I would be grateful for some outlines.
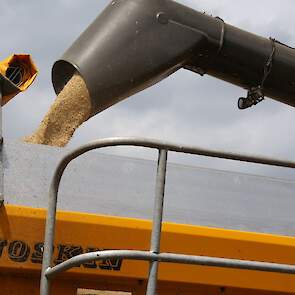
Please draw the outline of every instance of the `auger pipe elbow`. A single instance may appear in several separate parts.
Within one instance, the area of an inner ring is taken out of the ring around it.
[[[85,81],[91,97],[92,107],[92,116],[132,95],[162,80],[181,68],[189,69],[202,75],[208,74],[246,89],[250,91],[249,97],[257,96],[257,92],[250,93],[258,88],[262,95],[257,101],[267,96],[295,107],[295,50],[273,39],[264,38],[237,28],[227,24],[220,18],[213,17],[197,11],[171,0],[116,0],[111,3],[97,18],[54,65],[52,72],[52,78],[55,91],[59,93],[72,76],[74,72],[78,71]]]

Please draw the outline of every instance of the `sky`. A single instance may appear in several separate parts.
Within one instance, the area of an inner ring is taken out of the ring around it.
[[[116,105],[86,122],[75,134],[69,146],[73,147],[100,138],[118,136],[137,136],[167,140],[171,142],[243,153],[263,155],[285,159],[295,160],[295,139],[294,108],[269,99],[253,108],[243,111],[237,110],[237,99],[241,96],[245,96],[245,90],[208,76],[202,77],[189,71],[181,70],[158,84]],[[18,96],[3,108],[4,139],[20,139],[34,131],[54,100],[55,96],[51,82],[51,68],[53,64],[73,42],[77,37],[95,18],[110,1],[104,0],[55,0],[51,1],[37,0],[22,1],[16,0],[0,0],[1,25],[2,23],[0,59],[4,59],[12,53],[31,53],[41,73],[34,84],[27,92]],[[228,23],[248,31],[267,37],[273,37],[282,42],[295,47],[295,35],[294,0],[275,1],[271,0],[250,1],[238,0],[179,0],[179,2],[214,16],[219,16]],[[196,157],[171,155],[170,160],[190,165],[237,171],[254,174],[295,179],[295,172],[286,169],[274,168],[258,165],[251,165]],[[125,149],[115,149],[113,153],[134,157],[150,158],[155,156],[143,150]]]

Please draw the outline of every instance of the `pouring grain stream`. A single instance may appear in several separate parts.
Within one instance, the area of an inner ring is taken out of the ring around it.
[[[68,143],[77,128],[84,122],[90,118],[91,110],[91,103],[89,94],[85,82],[79,74],[74,74],[74,75],[57,97],[38,128],[32,135],[25,138],[24,141],[28,143],[41,144],[62,147]]]

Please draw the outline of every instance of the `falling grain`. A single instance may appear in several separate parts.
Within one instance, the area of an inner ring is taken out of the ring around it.
[[[40,144],[62,147],[68,143],[77,128],[84,122],[89,119],[91,112],[91,103],[89,93],[85,83],[81,76],[77,74],[75,74],[60,93],[53,104],[38,128],[34,134],[25,138],[24,141],[29,143]]]

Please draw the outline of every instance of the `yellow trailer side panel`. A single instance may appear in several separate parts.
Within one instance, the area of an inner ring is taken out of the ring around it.
[[[189,254],[252,260],[291,264],[295,264],[295,238],[243,232],[229,230],[165,223],[163,229],[162,244],[161,251]],[[59,263],[75,255],[89,251],[108,249],[119,249],[148,250],[152,222],[141,220],[66,212],[58,212],[57,228],[54,252],[54,263]],[[160,286],[163,290],[161,294],[195,294],[196,290],[208,290],[204,294],[248,294],[269,294],[273,292],[295,294],[295,277],[291,275],[269,273],[198,266],[190,266],[167,264],[160,264],[160,270],[159,274]],[[45,210],[7,205],[1,209],[0,218],[0,286],[10,286],[19,278],[23,280],[29,280],[28,285],[34,284],[36,291],[23,294],[38,294],[38,278],[41,266],[45,219]],[[109,261],[94,262],[74,268],[56,279],[60,287],[74,289],[65,293],[72,294],[78,287],[89,288],[116,289],[133,291],[137,294],[144,294],[144,286],[148,271],[148,263],[133,261]],[[54,294],[66,294],[57,290]],[[81,283],[76,280],[77,276],[81,279]]]

